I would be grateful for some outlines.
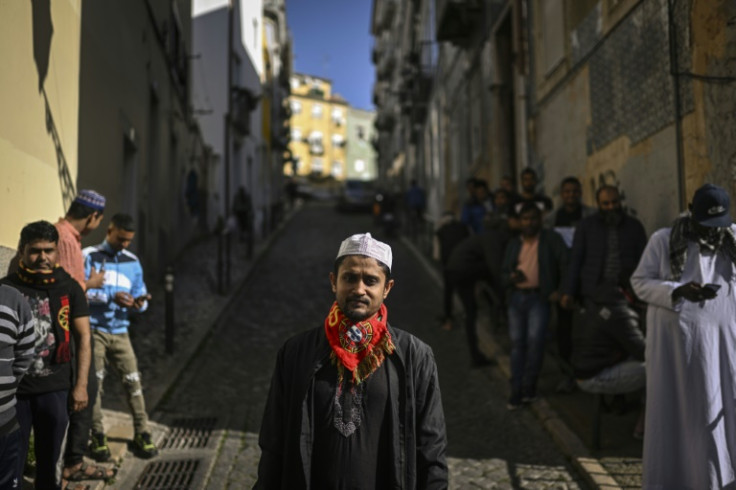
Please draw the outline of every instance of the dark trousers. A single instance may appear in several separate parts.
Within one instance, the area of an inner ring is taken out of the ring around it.
[[[8,433],[0,436],[0,490],[13,489],[19,489],[23,486],[17,474],[18,461],[20,458],[20,431],[16,428]]]
[[[452,319],[453,315],[453,308],[455,287],[452,282],[450,274],[445,270],[443,273],[443,314],[444,320]]]
[[[76,465],[82,462],[88,444],[90,431],[92,426],[92,417],[94,402],[96,400],[98,389],[98,380],[96,374],[94,360],[94,340],[91,341],[91,359],[88,378],[88,398],[89,402],[86,408],[80,411],[70,413],[69,418],[69,427],[67,435],[67,441],[66,450],[64,456],[64,466],[68,467]]]
[[[558,352],[560,357],[565,363],[569,365],[571,361],[572,345],[572,334],[573,310],[563,308],[557,304],[556,312],[557,314],[556,336]]]
[[[36,461],[36,469],[35,488],[39,490],[53,490],[60,489],[61,478],[60,465],[61,455],[68,424],[68,390],[33,395],[18,395],[17,416],[20,427],[20,456],[16,469],[16,477],[22,480],[23,470],[28,450],[31,427],[34,433],[34,445]]]
[[[482,360],[484,357],[480,351],[478,345],[478,338],[476,324],[478,307],[475,295],[475,287],[476,281],[462,281],[456,283],[457,291],[465,311],[465,326],[467,341],[472,361]]]

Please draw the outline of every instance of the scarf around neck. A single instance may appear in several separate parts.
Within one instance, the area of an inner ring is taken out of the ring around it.
[[[730,227],[726,228],[697,226],[689,215],[676,219],[673,224],[670,236],[670,262],[672,278],[679,281],[683,273],[687,257],[688,242],[693,241],[697,243],[702,251],[704,249],[716,253],[721,250],[732,263],[736,265],[736,238]]]
[[[327,339],[332,351],[330,356],[338,371],[338,383],[342,384],[345,369],[352,372],[352,381],[357,385],[366,379],[381,366],[386,356],[396,350],[387,327],[387,309],[385,305],[381,305],[378,312],[368,319],[353,323],[334,302],[325,320],[324,326]]]
[[[17,273],[18,278],[24,283],[35,288],[47,290],[56,287],[60,281],[62,281],[65,275],[65,271],[57,264],[50,270],[41,270],[37,271],[27,268],[21,259],[19,263]]]

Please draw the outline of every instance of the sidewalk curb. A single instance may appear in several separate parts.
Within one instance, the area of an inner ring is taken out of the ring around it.
[[[552,437],[560,449],[589,484],[596,488],[600,488],[608,490],[622,490],[622,488],[597,459],[591,456],[590,452],[582,441],[567,425],[544,398],[540,397],[531,407],[532,411]],[[486,352],[493,352],[499,369],[508,380],[511,375],[509,358],[495,340],[487,323],[479,322],[479,341]],[[420,262],[438,286],[442,288],[442,277],[438,270],[416,246],[406,236],[401,236],[400,240]]]

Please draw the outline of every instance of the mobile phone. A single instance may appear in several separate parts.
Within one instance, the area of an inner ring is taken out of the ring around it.
[[[704,284],[703,287],[706,288],[710,289],[715,292],[716,292],[721,288],[721,284],[709,283],[708,284]]]

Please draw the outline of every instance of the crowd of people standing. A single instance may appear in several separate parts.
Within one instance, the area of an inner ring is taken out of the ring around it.
[[[537,174],[529,167],[521,172],[521,192],[515,192],[508,176],[493,193],[483,179],[467,179],[468,197],[459,214],[448,210],[435,231],[437,259],[441,259],[445,292],[440,327],[450,329],[453,324],[453,295],[456,291],[465,311],[465,326],[472,367],[493,363],[479,351],[476,328],[478,297],[489,296],[499,324],[509,329],[511,377],[507,409],[516,410],[536,400],[538,376],[552,330],[562,374],[556,391],[564,393],[578,389],[595,394],[634,394],[641,402],[640,414],[631,435],[644,441],[644,488],[728,488],[736,483],[736,298],[736,229],[730,215],[730,197],[723,188],[707,183],[696,191],[687,211],[675,219],[672,226],[657,231],[648,238],[642,223],[626,211],[618,187],[604,184],[595,193],[596,209],[582,204],[582,186],[576,177],[566,177],[560,184],[561,207],[553,209],[551,199],[537,191]]]

